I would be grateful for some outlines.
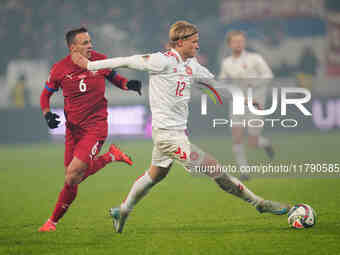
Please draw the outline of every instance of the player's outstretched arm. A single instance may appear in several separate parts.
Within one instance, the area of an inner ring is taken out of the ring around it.
[[[164,70],[168,63],[164,58],[158,54],[140,55],[135,55],[127,57],[123,57],[111,58],[103,60],[94,61],[90,61],[79,53],[75,52],[71,54],[73,62],[82,68],[87,69],[92,71],[96,70],[105,69],[113,69],[117,68],[122,67],[143,71],[160,72]]]

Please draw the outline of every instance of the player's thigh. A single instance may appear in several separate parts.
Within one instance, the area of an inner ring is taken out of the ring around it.
[[[187,168],[190,163],[191,148],[191,144],[184,130],[153,130],[153,139],[154,143],[153,158],[153,165],[164,167],[168,167],[175,159],[180,163]],[[168,164],[161,165],[159,164],[154,164],[157,158],[163,162]]]
[[[175,160],[181,164],[188,172],[194,175],[199,174],[206,174],[207,167],[208,168],[215,172],[217,163],[216,159],[209,155],[196,145],[191,143],[188,138],[184,131],[157,131],[153,133],[154,145],[154,155],[160,155],[165,160]],[[160,169],[156,169],[157,171]]]
[[[248,144],[249,146],[254,148],[258,146],[259,135],[254,135],[248,134]]]
[[[187,158],[190,152],[190,143],[186,135],[184,130],[155,130],[157,131],[153,131],[153,138],[155,149],[158,152],[173,159],[176,159]]]
[[[81,178],[87,169],[88,168],[88,164],[85,162],[79,159],[75,156],[72,160],[71,162],[66,169],[66,181],[71,182],[73,183],[71,184],[77,184],[80,182]]]
[[[243,127],[240,125],[236,125],[232,127],[232,140],[233,144],[241,144],[243,142],[244,132],[244,127]]]
[[[68,166],[71,162],[73,158],[73,154],[75,149],[76,144],[79,138],[77,138],[77,135],[73,133],[67,128],[66,127],[65,142],[64,160],[65,172]]]
[[[102,147],[104,143],[104,140],[98,139],[98,137],[97,136],[89,135],[83,135],[76,144],[75,147],[73,155],[75,157],[89,165],[90,161],[95,159],[101,150]]]
[[[264,125],[263,117],[262,119],[261,116],[257,116],[252,114],[248,118],[248,125],[247,129],[248,137],[248,144],[251,146],[256,146],[257,144],[258,137],[261,135]]]
[[[152,156],[151,165],[156,167],[167,168],[173,163],[174,159],[173,159],[168,155],[164,153],[160,150],[159,149],[156,145],[154,145],[152,153]]]

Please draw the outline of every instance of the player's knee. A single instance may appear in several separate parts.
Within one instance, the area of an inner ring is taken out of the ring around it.
[[[155,178],[154,182],[157,183],[161,181],[167,176],[168,172],[162,172],[158,174]]]
[[[169,171],[172,164],[169,167],[165,168],[162,167],[152,168],[149,170],[149,174],[155,184],[163,180],[167,175]]]
[[[67,174],[65,180],[66,183],[71,186],[81,183],[80,182],[79,178],[78,178],[75,176],[71,174]]]
[[[242,144],[243,142],[243,137],[241,136],[233,136],[232,139],[232,143],[235,144]]]
[[[67,184],[72,185],[78,184],[81,182],[83,175],[83,173],[82,169],[78,168],[76,168],[68,167],[66,171],[66,177],[65,181]]]

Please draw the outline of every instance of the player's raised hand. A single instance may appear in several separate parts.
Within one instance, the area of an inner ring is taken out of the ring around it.
[[[83,56],[78,52],[72,52],[71,54],[71,58],[74,63],[80,67],[84,69],[87,69],[88,61],[88,59]]]
[[[54,129],[57,128],[60,123],[60,121],[56,119],[59,119],[60,117],[60,116],[54,113],[48,112],[44,115],[44,116],[46,120],[47,124],[50,129]]]
[[[137,80],[129,80],[126,85],[128,89],[128,90],[132,90],[137,92],[140,96],[142,95],[141,91],[141,87],[142,85],[141,81]]]

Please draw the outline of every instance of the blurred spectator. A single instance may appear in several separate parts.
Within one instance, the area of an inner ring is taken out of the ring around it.
[[[148,2],[147,7],[144,1],[135,0],[129,1],[120,1],[114,2],[107,0],[96,2],[75,0],[69,1],[61,1],[47,0],[43,1],[33,0],[29,1],[19,0],[2,0],[0,11],[0,39],[2,39],[2,46],[7,50],[2,53],[0,61],[0,75],[5,73],[8,62],[19,57],[24,59],[35,58],[47,59],[51,63],[62,57],[65,53],[64,42],[59,35],[64,34],[66,30],[81,25],[86,26],[94,30],[108,24],[112,25],[119,30],[124,31],[129,34],[129,41],[134,43],[135,49],[130,49],[130,52],[118,52],[122,55],[131,54],[131,50],[147,51],[150,48],[157,48],[162,49],[167,37],[166,28],[174,21],[170,19],[172,13],[187,19],[198,17],[204,12],[204,8],[199,8],[205,1],[196,1],[197,9],[193,9],[188,13],[187,4],[182,3],[180,8],[175,4],[170,1],[160,2],[155,0]],[[161,28],[163,27],[165,31],[155,30],[153,25],[156,21]],[[101,40],[106,40],[98,38],[98,45],[101,45]]]
[[[26,79],[24,74],[20,75],[16,83],[13,88],[11,95],[12,102],[12,106],[16,108],[23,108],[27,107],[31,105],[30,100],[30,92],[28,88],[27,90],[26,83]]]
[[[315,53],[314,53],[313,49],[309,47],[305,47],[303,50],[303,51],[298,64],[299,65],[299,69],[304,73],[312,75],[315,75],[318,67],[319,65],[318,60]]]

